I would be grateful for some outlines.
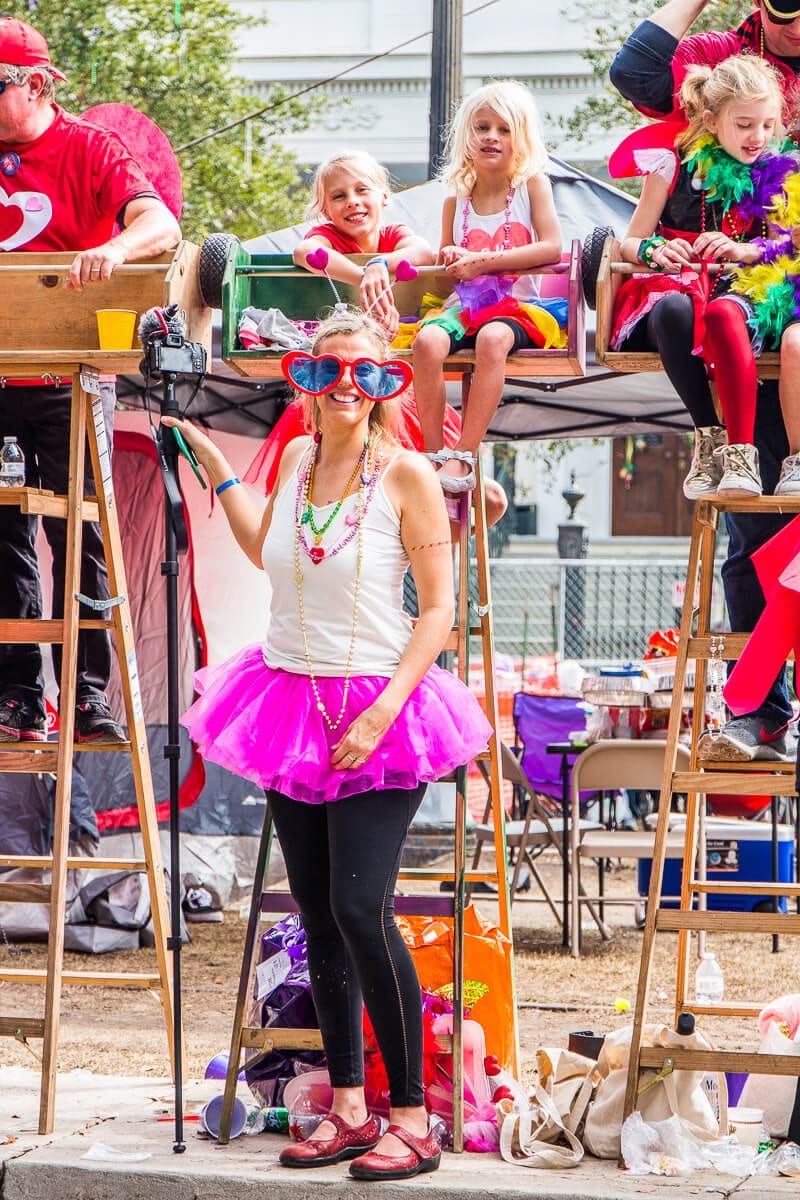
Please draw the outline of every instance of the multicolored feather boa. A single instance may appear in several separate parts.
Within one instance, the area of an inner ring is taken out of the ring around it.
[[[800,318],[800,261],[792,245],[790,231],[800,224],[800,162],[796,153],[765,154],[751,166],[741,163],[727,154],[711,135],[707,133],[694,143],[685,159],[689,171],[700,179],[708,200],[722,205],[726,212],[731,206],[748,225],[759,220],[770,225],[775,236],[771,239],[756,239],[763,247],[763,258],[757,265],[736,265],[731,272],[730,290],[748,297],[754,308],[754,315],[749,321],[765,348],[777,348],[783,331],[790,321]]]

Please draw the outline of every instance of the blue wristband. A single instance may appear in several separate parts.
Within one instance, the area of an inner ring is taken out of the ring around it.
[[[230,487],[240,484],[241,480],[237,477],[233,477],[219,485],[219,486],[215,488],[216,495],[219,496]]]
[[[368,260],[364,265],[364,271],[373,264],[382,264],[387,271],[389,270],[389,265],[388,258],[379,255]]]

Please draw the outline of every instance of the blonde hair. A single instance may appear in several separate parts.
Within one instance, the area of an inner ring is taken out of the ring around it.
[[[516,187],[546,169],[547,153],[543,139],[537,107],[532,92],[523,84],[515,80],[498,80],[484,86],[463,100],[452,122],[448,135],[445,160],[438,177],[460,194],[467,194],[472,190],[476,177],[473,158],[475,116],[481,108],[490,108],[508,124],[511,134],[512,153],[511,182]]]
[[[356,308],[344,308],[336,310],[320,324],[314,335],[310,353],[319,356],[326,341],[337,336],[364,336],[374,344],[376,361],[381,362],[385,360],[389,346],[389,340],[383,327],[375,319]],[[376,443],[395,444],[397,440],[396,433],[399,423],[399,407],[397,398],[374,403],[369,415],[369,434],[375,438]],[[320,412],[316,397],[305,393],[300,393],[306,430],[312,434],[319,429]]]
[[[325,160],[317,166],[312,182],[312,197],[305,214],[306,219],[312,219],[324,215],[328,180],[335,171],[343,171],[355,177],[362,177],[387,194],[391,192],[390,176],[386,168],[366,152],[358,150],[346,150]]]
[[[776,118],[780,120],[782,108],[782,89],[777,71],[763,59],[751,54],[738,54],[723,60],[713,68],[701,65],[690,66],[679,93],[679,99],[689,121],[688,128],[675,139],[676,150],[684,150],[708,131],[703,119],[705,112],[709,112],[714,118],[718,118],[726,106],[734,100],[752,101],[771,100],[775,103]]]

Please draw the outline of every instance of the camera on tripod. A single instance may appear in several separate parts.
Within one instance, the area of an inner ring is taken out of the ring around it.
[[[145,351],[146,355],[147,373],[152,376],[162,374],[187,374],[202,375],[206,369],[206,350],[202,344],[189,341],[179,334],[169,333],[163,338],[154,337],[149,340]]]

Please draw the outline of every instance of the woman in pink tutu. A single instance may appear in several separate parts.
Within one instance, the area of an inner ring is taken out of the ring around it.
[[[420,454],[401,449],[392,434],[394,400],[411,381],[409,364],[386,360],[387,339],[379,323],[359,312],[338,312],[320,326],[311,352],[285,355],[283,372],[304,398],[311,437],[287,445],[272,494],[262,515],[212,441],[186,422],[176,422],[211,478],[241,549],[268,574],[271,596],[267,640],[196,676],[200,697],[182,720],[205,757],[265,787],[290,881],[306,927],[312,987],[334,1094],[331,1112],[308,1141],[287,1146],[279,1158],[283,1166],[321,1166],[351,1158],[350,1174],[359,1179],[400,1179],[436,1169],[441,1154],[423,1105],[421,996],[415,969],[393,919],[393,892],[407,830],[429,783],[468,761],[486,745],[492,729],[467,687],[434,665],[452,625],[454,604],[449,528],[444,499],[431,464]],[[383,1136],[363,1102],[362,999],[373,1025],[390,1080],[390,1128]],[[415,625],[402,608],[403,577],[410,564],[420,602]]]

